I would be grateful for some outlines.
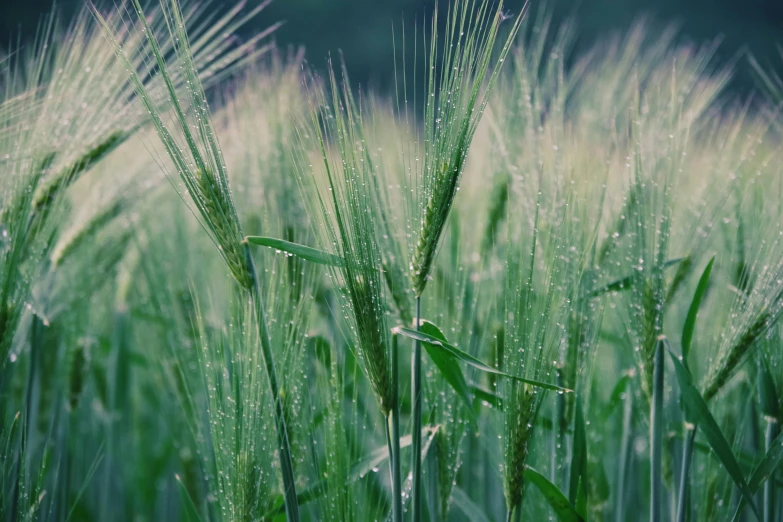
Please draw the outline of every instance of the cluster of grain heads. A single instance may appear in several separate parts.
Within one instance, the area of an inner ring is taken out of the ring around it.
[[[87,9],[66,33],[47,25],[29,60],[22,52],[0,60],[0,237],[0,448],[0,520],[296,520],[363,521],[422,517],[431,520],[633,520],[649,505],[653,520],[778,519],[780,510],[781,288],[779,100],[752,108],[715,103],[727,75],[710,67],[710,49],[676,48],[673,30],[651,37],[639,27],[573,60],[573,26],[551,31],[545,9],[522,26],[492,2],[461,0],[419,35],[413,54],[428,68],[398,83],[397,104],[352,89],[331,72],[325,86],[302,76],[302,55],[264,54],[266,30],[235,48],[231,33],[266,4],[244,11],[241,2],[223,18],[167,1],[128,27],[126,9],[94,17]],[[157,130],[166,154],[158,154],[136,136],[146,127]],[[405,336],[414,340],[413,396],[399,377],[408,378]],[[240,73],[227,89],[204,90],[228,71]],[[780,82],[768,73],[770,95]],[[515,65],[500,75],[501,59]]]
[[[111,25],[95,10],[96,15],[130,72],[130,79],[157,132],[159,137],[197,212],[205,229],[217,247],[230,272],[254,305],[256,322],[274,408],[286,510],[289,521],[299,520],[293,464],[283,405],[271,345],[264,302],[253,258],[246,243],[229,188],[225,162],[211,123],[205,95],[185,29],[183,16],[177,1],[161,4],[162,15],[170,31],[168,40],[172,48],[177,67],[172,67],[167,61],[156,36],[150,27],[139,2],[134,2],[139,24],[148,44],[154,67],[153,71],[148,70],[145,61],[140,70],[123,51]],[[184,137],[184,147],[168,127],[142,78],[154,71],[162,78],[163,88],[174,111],[176,128]],[[187,92],[180,98],[174,79],[169,73],[169,68],[182,71]],[[186,113],[186,109],[192,112],[192,120]]]

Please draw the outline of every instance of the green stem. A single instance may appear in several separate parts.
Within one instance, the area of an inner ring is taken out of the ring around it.
[[[774,520],[775,496],[775,482],[772,477],[765,481],[763,492],[763,522],[771,522]],[[765,452],[769,452],[774,440],[777,435],[778,425],[776,420],[767,418],[767,423],[765,437]]]
[[[249,247],[245,244],[245,254],[253,282],[250,289],[251,298],[253,302],[262,350],[263,357],[274,404],[275,417],[278,440],[278,446],[283,483],[286,518],[287,522],[300,522],[299,512],[292,457],[284,414],[283,402],[280,396],[278,380],[274,362],[264,305],[254,261]]]
[[[29,469],[29,461],[27,451],[33,428],[35,412],[33,391],[37,378],[37,368],[43,333],[43,324],[39,317],[33,314],[30,332],[30,363],[25,387],[24,412],[21,437],[16,472],[16,480],[13,485],[11,516],[13,521],[18,520],[20,509],[23,509],[19,505],[20,495],[27,491],[27,476]]]
[[[553,431],[555,434],[555,471],[558,465],[561,467],[561,484],[565,484],[568,470],[566,462],[567,458],[566,433],[568,426],[568,421],[565,414],[565,395],[559,392],[556,396],[556,405],[557,427]],[[562,368],[558,368],[556,374],[556,382],[558,386],[564,386]],[[553,483],[557,485],[556,474],[553,470]]]
[[[392,487],[392,518],[393,522],[403,522],[402,505],[401,475],[400,466],[400,434],[398,384],[398,334],[392,334],[391,355],[392,401],[392,406],[387,423],[387,439],[390,455],[390,468]]]
[[[422,514],[421,458],[422,446],[422,405],[421,382],[421,343],[416,339],[414,346],[412,365],[412,454],[412,522],[420,522]],[[420,330],[420,311],[421,305],[420,296],[416,296],[416,331]]]
[[[615,499],[615,522],[621,522],[624,520],[624,513],[625,481],[627,475],[628,459],[631,440],[631,429],[633,397],[631,391],[626,389],[624,401],[623,420],[620,447],[619,465],[617,479],[617,491]]]
[[[662,481],[662,459],[663,423],[662,415],[663,411],[663,397],[664,375],[663,339],[659,339],[657,343],[654,358],[653,381],[653,389],[650,419],[650,465],[651,469],[650,516],[650,522],[661,522],[661,507],[663,482]]]
[[[686,425],[686,434],[683,449],[682,465],[679,488],[677,519],[678,522],[686,522],[686,511],[689,480],[689,471],[692,459],[694,443],[696,434],[696,426],[692,425]]]

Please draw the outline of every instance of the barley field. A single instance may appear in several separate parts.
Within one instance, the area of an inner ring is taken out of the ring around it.
[[[715,63],[715,47],[678,44],[676,30],[650,32],[642,22],[577,54],[578,20],[556,27],[544,13],[508,12],[501,1],[442,0],[433,17],[406,29],[389,21],[397,63],[391,95],[354,84],[338,53],[324,67],[310,65],[306,51],[286,52],[273,45],[278,22],[265,18],[265,4],[239,5],[222,17],[191,1],[129,2],[104,10],[88,4],[70,25],[46,17],[33,43],[0,55],[0,521],[273,521],[678,522],[783,520],[783,329],[783,80],[749,54],[736,61],[754,69],[758,87],[749,97],[726,89],[735,69]],[[267,29],[242,42],[230,35],[259,19]]]

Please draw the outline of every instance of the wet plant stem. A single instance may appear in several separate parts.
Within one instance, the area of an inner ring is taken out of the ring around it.
[[[679,490],[677,516],[676,520],[679,522],[685,522],[687,516],[686,511],[689,480],[689,471],[692,459],[694,443],[697,429],[695,425],[686,424],[686,432],[683,449],[682,463]]]
[[[775,481],[771,478],[765,481],[763,491],[763,522],[771,522],[775,520],[774,511],[776,502],[775,493]],[[765,452],[769,452],[775,439],[779,430],[779,426],[776,419],[767,418],[767,423],[765,437]]]
[[[285,420],[283,403],[280,394],[278,379],[273,357],[265,310],[254,261],[249,246],[245,244],[245,253],[247,265],[252,277],[252,284],[249,290],[255,313],[264,362],[273,399],[281,470],[283,483],[286,518],[287,522],[300,522],[297,495],[289,439]]]
[[[391,361],[392,397],[392,407],[387,420],[387,442],[389,447],[390,461],[390,468],[392,488],[392,522],[402,522],[403,518],[402,509],[402,502],[400,456],[399,388],[398,363],[398,335],[393,333],[390,357]]]
[[[662,490],[663,486],[662,475],[662,461],[663,421],[662,417],[663,409],[664,363],[664,342],[662,338],[657,341],[654,358],[653,379],[653,388],[650,419],[650,463],[651,467],[650,500],[650,522],[660,522],[662,518]]]
[[[422,448],[422,404],[421,381],[421,342],[415,339],[414,346],[412,365],[412,446],[412,522],[420,522],[422,514],[421,456]],[[416,296],[416,331],[420,330],[420,311],[421,305],[420,296]]]

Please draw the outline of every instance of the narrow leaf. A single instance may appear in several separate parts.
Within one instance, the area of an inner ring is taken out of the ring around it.
[[[783,431],[781,431],[771,445],[765,456],[753,472],[748,482],[748,489],[755,494],[760,488],[774,473],[783,460]],[[739,520],[740,515],[747,503],[744,496],[740,498],[738,507],[733,519],[735,521]]]
[[[429,356],[440,372],[444,379],[454,390],[463,401],[471,413],[472,411],[472,399],[469,386],[459,365],[453,357],[449,357],[443,350],[440,350],[426,343],[425,348]],[[437,339],[446,344],[447,341],[446,337],[436,325],[429,321],[425,320],[420,320],[420,331]]]
[[[710,446],[725,468],[740,491],[743,497],[750,505],[758,520],[762,519],[752,498],[753,494],[747,483],[729,444],[725,438],[719,426],[710,412],[706,402],[693,384],[691,374],[674,353],[670,352],[670,356],[673,361],[681,391],[682,400],[689,414],[705,435]]]
[[[535,485],[544,496],[560,522],[584,522],[584,519],[579,514],[568,499],[560,490],[560,489],[541,474],[527,465],[524,472],[524,477],[525,481]]]
[[[185,520],[190,521],[197,521],[201,522],[202,520],[198,509],[182,481],[179,475],[175,475],[175,478],[179,486],[181,502],[184,506],[183,513],[184,511]]]
[[[291,254],[305,260],[322,265],[342,267],[345,264],[344,259],[336,255],[327,253],[317,249],[280,239],[258,236],[248,236],[244,239],[250,244],[269,247]]]
[[[605,422],[610,417],[614,410],[620,403],[631,379],[630,375],[626,374],[618,380],[610,395],[609,399],[602,411],[601,416]]]
[[[568,392],[572,392],[572,390],[544,382],[523,378],[506,373],[487,365],[478,359],[450,344],[444,342],[430,335],[407,328],[399,327],[397,331],[406,336],[427,344],[440,348],[446,353],[482,371],[514,379],[534,386],[553,391]]]
[[[688,367],[687,361],[689,354],[697,316],[700,306],[707,289],[712,268],[714,263],[715,258],[714,255],[707,265],[700,278],[695,292],[683,327],[682,338],[682,360],[684,367]]]

